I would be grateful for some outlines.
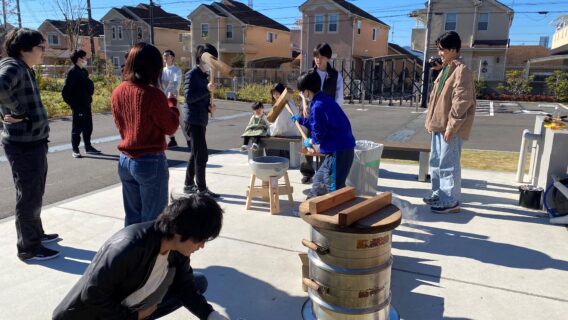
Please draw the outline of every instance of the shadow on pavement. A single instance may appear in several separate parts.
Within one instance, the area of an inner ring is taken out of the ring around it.
[[[51,260],[29,262],[28,264],[40,265],[52,269],[71,274],[82,275],[97,252],[88,250],[87,250],[64,246],[58,244],[51,244],[45,245],[49,248],[60,252],[60,256]]]

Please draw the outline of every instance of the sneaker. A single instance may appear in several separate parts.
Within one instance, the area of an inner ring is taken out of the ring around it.
[[[40,261],[47,260],[55,258],[60,254],[58,251],[54,250],[41,246],[34,255],[23,254],[19,254],[19,258],[23,261]]]
[[[240,147],[240,151],[243,152],[249,151],[248,150],[248,145],[243,145]]]
[[[432,206],[439,201],[439,197],[436,195],[432,195],[424,197],[422,199],[425,204]]]
[[[86,147],[85,150],[87,154],[101,154],[101,151],[91,146],[90,147]]]
[[[257,151],[259,149],[259,145],[255,143],[253,143],[250,149],[253,151]]]
[[[170,138],[170,140],[167,146],[169,148],[177,147],[178,145],[177,140],[176,142],[175,138]]]
[[[201,195],[209,196],[210,197],[216,199],[220,198],[220,195],[215,193],[211,191],[207,188],[204,190],[202,190],[198,191],[198,194]]]
[[[460,210],[460,205],[458,201],[456,204],[452,206],[448,206],[436,205],[431,206],[431,211],[434,213],[440,214],[453,213],[459,213],[461,209]]]
[[[79,150],[77,149],[78,150],[73,150],[72,153],[73,158],[81,158],[82,156]]]
[[[192,185],[188,186],[184,186],[183,192],[186,194],[194,194],[198,192],[198,189],[196,185]]]
[[[41,243],[43,244],[50,243],[58,240],[59,239],[59,235],[57,234],[45,234],[42,236]]]
[[[312,183],[312,177],[307,176],[303,176],[301,180],[301,183],[304,184],[308,184]]]

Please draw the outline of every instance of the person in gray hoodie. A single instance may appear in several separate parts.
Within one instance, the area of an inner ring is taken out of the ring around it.
[[[58,234],[45,234],[40,217],[48,167],[47,158],[49,129],[47,113],[42,103],[34,71],[33,66],[42,63],[45,49],[45,39],[38,31],[22,28],[12,30],[8,33],[4,46],[4,51],[8,56],[0,61],[0,114],[3,124],[3,129],[1,135],[1,141],[11,168],[16,191],[15,221],[17,232],[17,255],[22,261],[33,260],[45,260],[57,257],[60,253],[43,246],[43,244],[58,240]]]

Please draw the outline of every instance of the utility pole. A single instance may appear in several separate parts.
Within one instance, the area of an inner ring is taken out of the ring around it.
[[[153,0],[150,0],[150,6],[149,10],[150,20],[150,30],[151,44],[154,45],[154,24],[153,13],[153,9],[154,3],[153,5]]]
[[[428,49],[430,45],[430,32],[432,16],[432,7],[431,0],[428,0],[427,7],[428,5],[427,12],[427,20],[425,34],[425,42],[423,58],[423,70],[422,81],[421,104],[421,108],[427,108],[427,103],[429,84],[429,74],[428,53]]]
[[[95,57],[95,53],[94,40],[91,22],[92,21],[91,2],[90,0],[87,0],[87,4],[88,22],[88,32],[90,40],[91,54],[91,62],[93,62]]]
[[[6,6],[6,0],[2,0],[2,6],[3,18],[4,30],[7,30],[7,23]]]
[[[17,11],[18,25],[19,28],[22,28],[21,16],[20,11],[20,0],[16,0]]]

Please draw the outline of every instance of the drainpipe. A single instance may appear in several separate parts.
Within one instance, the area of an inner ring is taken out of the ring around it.
[[[221,56],[220,39],[220,17],[217,17],[217,49],[219,53],[219,55],[218,60],[220,61],[221,60]],[[220,75],[220,73],[217,69],[216,75],[216,79],[219,79]]]
[[[528,141],[538,140],[539,142],[542,138],[542,134],[536,134],[532,132],[527,129],[523,131],[518,163],[517,174],[517,182],[521,183],[524,182],[525,160],[527,152]]]

